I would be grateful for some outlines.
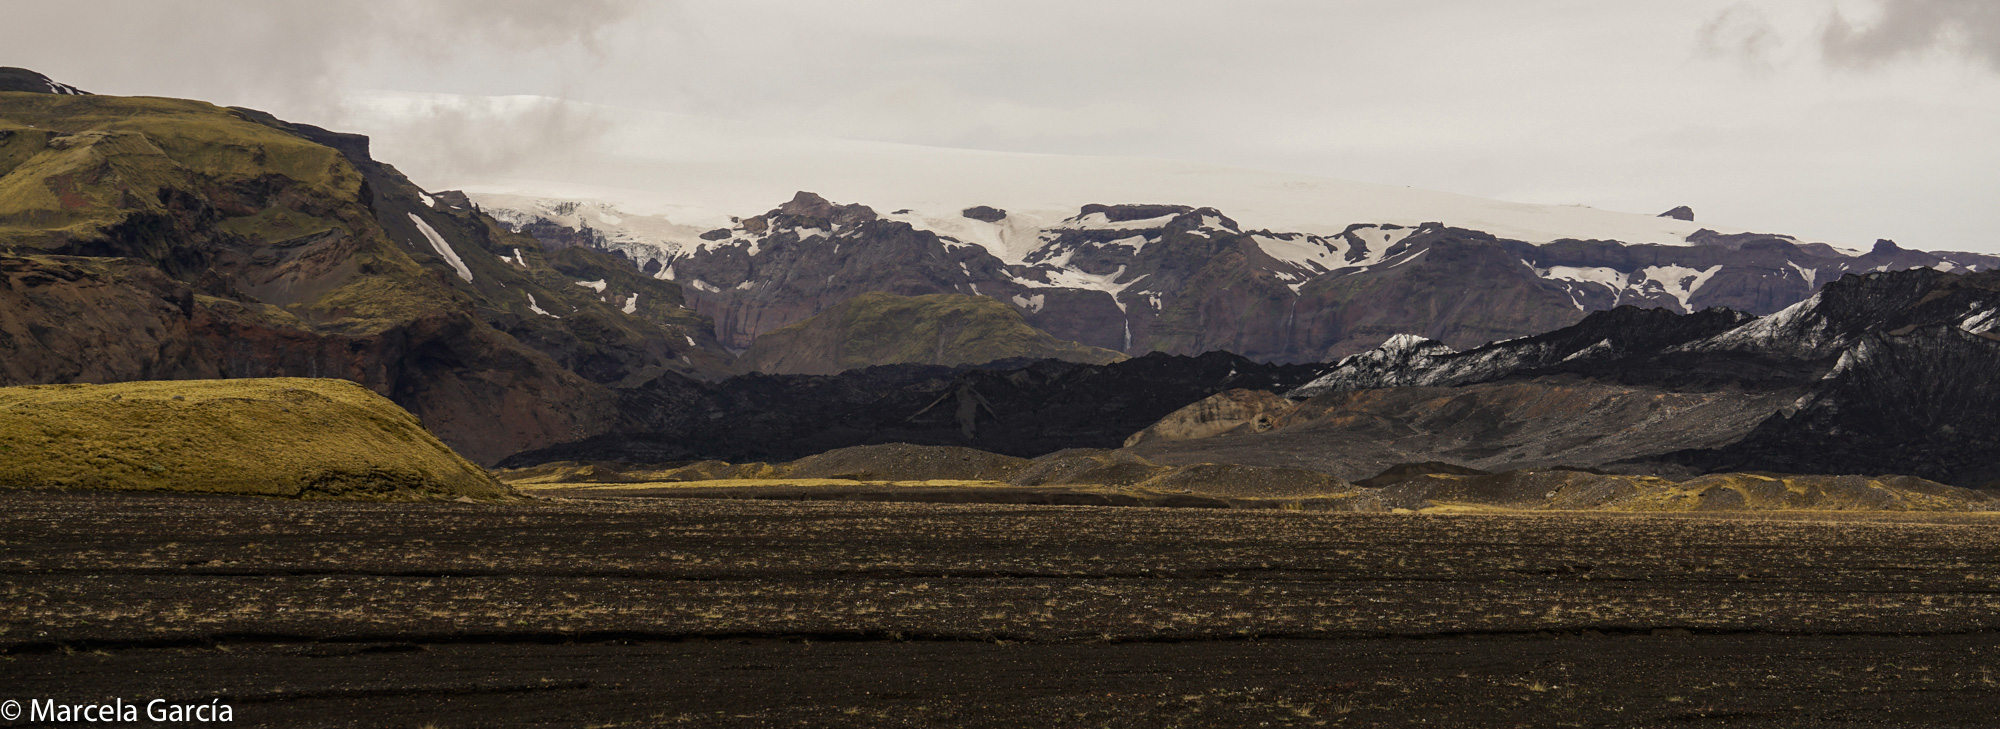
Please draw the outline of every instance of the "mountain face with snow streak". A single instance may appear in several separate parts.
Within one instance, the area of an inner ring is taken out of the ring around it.
[[[1301,399],[1329,392],[1403,386],[1452,386],[1555,374],[1572,374],[1614,379],[1628,383],[1685,386],[1692,382],[1758,387],[1803,385],[1834,371],[1852,350],[1881,332],[1900,337],[1922,328],[1945,327],[2000,343],[2000,272],[1961,275],[1921,268],[1892,273],[1848,275],[1805,300],[1761,319],[1720,307],[1689,314],[1627,306],[1591,314],[1575,325],[1534,336],[1492,343],[1463,352],[1411,335],[1400,335],[1374,350],[1344,358],[1322,377],[1288,394]]]
[[[1413,333],[1462,349],[1577,324],[1587,314],[1629,305],[1688,313],[1715,307],[1769,314],[1811,296],[1820,286],[1847,273],[1928,267],[1959,272],[2000,269],[2000,256],[1904,250],[1885,241],[1863,254],[1782,236],[1694,231],[1682,245],[1565,239],[1536,244],[1449,226],[1355,223],[1334,234],[1248,229],[1222,210],[1181,205],[1086,205],[1054,222],[989,206],[971,207],[949,222],[903,210],[884,214],[861,204],[837,205],[807,192],[777,208],[685,239],[686,228],[599,204],[474,195],[484,208],[514,228],[555,245],[586,245],[623,254],[655,276],[682,284],[692,307],[717,321],[717,339],[735,349],[864,292],[980,294],[1012,304],[1036,327],[1061,338],[1135,355],[1155,351],[1189,354],[1222,349],[1273,362],[1328,361],[1370,349],[1398,333]]]
[[[713,323],[681,305],[680,286],[642,274],[627,261],[584,245],[552,250],[482,214],[463,195],[427,192],[370,154],[368,138],[283,121],[263,112],[177,99],[86,95],[30,72],[0,69],[0,189],[48,192],[0,196],[0,385],[253,377],[323,377],[352,379],[394,400],[460,453],[479,462],[608,430],[616,425],[618,393],[665,376],[717,378],[727,374],[731,356],[712,339]]]
[[[1689,314],[1626,307],[1593,314],[1572,327],[1458,353],[1418,337],[1400,337],[1371,352],[1350,356],[1316,380],[1287,394],[1299,399],[1406,386],[1454,388],[1506,382],[1530,385],[1552,375],[1669,392],[1786,393],[1787,406],[1769,414],[1755,428],[1715,447],[1664,454],[1658,460],[1707,471],[1752,470],[1805,473],[1907,473],[1958,485],[1979,486],[2000,482],[2000,341],[2000,272],[1957,274],[1921,269],[1844,276],[1804,301],[1769,316],[1754,319],[1720,308]]]

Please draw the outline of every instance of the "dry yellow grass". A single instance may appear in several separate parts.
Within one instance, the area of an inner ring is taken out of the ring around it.
[[[510,496],[511,491],[435,438],[414,417],[384,397],[349,381],[299,378],[138,382],[98,385],[52,385],[0,388],[0,487],[215,492],[305,498],[388,499]]]
[[[510,483],[524,491],[557,491],[575,489],[584,489],[606,491],[634,490],[736,488],[755,487],[849,488],[861,486],[881,487],[946,488],[1013,487],[1009,483],[995,481],[939,480],[905,481],[867,481],[825,478],[739,478],[680,481],[627,483],[514,481]]]

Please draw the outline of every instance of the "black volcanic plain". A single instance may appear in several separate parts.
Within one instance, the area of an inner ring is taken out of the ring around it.
[[[1981,726],[2000,709],[2000,543],[1990,515],[1369,515],[1230,510],[608,498],[409,504],[294,502],[235,497],[29,491],[1,493],[0,681],[12,694],[84,701],[137,696],[222,697],[248,725],[321,726],[1470,726]]]

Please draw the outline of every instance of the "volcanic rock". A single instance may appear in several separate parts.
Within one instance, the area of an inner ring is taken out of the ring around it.
[[[988,206],[975,206],[962,211],[963,217],[984,222],[996,223],[1008,217],[1006,211]]]
[[[1265,391],[1236,389],[1220,393],[1178,410],[1127,439],[1123,446],[1128,447],[1151,440],[1183,440],[1208,437],[1240,431],[1255,433],[1269,431],[1277,417],[1291,410],[1296,403],[1279,395]]]

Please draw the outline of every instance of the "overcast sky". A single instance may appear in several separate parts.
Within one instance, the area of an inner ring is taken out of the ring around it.
[[[351,94],[368,89],[486,95],[528,94],[733,119],[765,128],[852,138],[998,150],[1163,157],[1419,187],[1529,202],[1576,203],[1649,214],[1686,203],[1708,221],[1859,244],[1884,236],[1916,248],[2000,251],[2000,1],[1986,0],[1570,0],[1226,1],[689,0],[685,2],[465,0],[184,2],[69,0],[11,6],[0,40],[0,65],[26,66],[96,93],[182,96],[267,109],[289,118],[338,127]]]

